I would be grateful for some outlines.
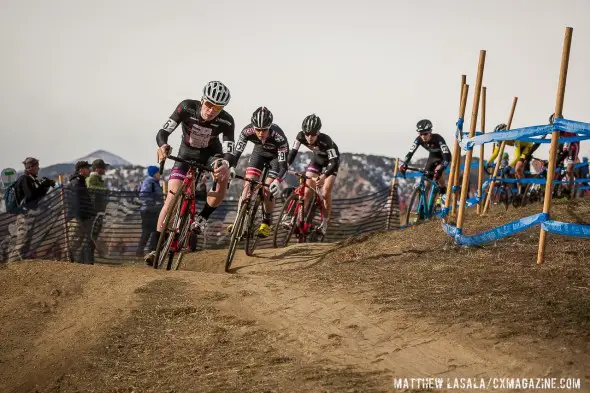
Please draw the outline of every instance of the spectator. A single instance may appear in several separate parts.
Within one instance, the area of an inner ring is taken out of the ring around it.
[[[92,245],[96,247],[100,256],[106,253],[106,247],[103,241],[99,240],[105,218],[105,214],[108,202],[108,189],[103,178],[109,165],[105,163],[103,159],[95,159],[92,164],[93,171],[86,179],[86,185],[92,198],[94,205],[94,211],[96,212],[96,216],[91,234],[93,242]]]
[[[16,197],[18,203],[28,209],[34,209],[37,207],[38,201],[46,195],[50,187],[54,187],[56,183],[52,179],[43,178],[39,179],[38,174],[40,170],[39,162],[36,158],[28,157],[23,162],[25,168],[24,175],[18,178],[14,185]]]
[[[91,236],[93,222],[96,215],[94,208],[86,183],[86,179],[90,174],[90,164],[86,161],[80,161],[76,163],[76,172],[70,179],[71,196],[69,210],[69,215],[73,229],[73,236],[70,237],[71,244],[70,253],[70,257],[73,261],[93,264],[94,260],[94,245]]]
[[[582,160],[583,165],[579,168],[579,174],[581,179],[588,179],[590,176],[590,169],[588,159],[588,157],[583,157]],[[581,190],[580,194],[580,198],[587,194],[589,190]],[[586,182],[582,183],[580,183],[580,187],[587,187],[590,183]]]
[[[142,221],[142,233],[136,254],[139,258],[144,255],[144,249],[149,239],[149,252],[156,250],[158,240],[157,223],[158,219],[163,203],[163,191],[160,182],[160,175],[159,168],[155,166],[150,166],[147,168],[148,176],[142,183],[139,191],[139,195],[142,205],[140,209]]]
[[[15,225],[16,238],[10,254],[9,260],[20,260],[27,257],[30,247],[31,239],[33,236],[36,220],[32,215],[32,210],[36,209],[40,200],[45,196],[50,188],[55,186],[55,181],[45,178],[37,178],[40,168],[38,159],[32,157],[28,157],[23,161],[24,167],[24,174],[18,178],[13,186],[16,200],[19,206],[23,207],[22,213],[18,215]],[[31,213],[31,217],[24,213]]]

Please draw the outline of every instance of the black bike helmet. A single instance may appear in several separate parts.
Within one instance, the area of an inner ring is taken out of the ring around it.
[[[311,114],[304,119],[302,123],[302,131],[303,131],[305,135],[317,135],[321,129],[322,125],[320,118],[314,114]]]
[[[495,127],[494,132],[503,131],[507,130],[508,128],[506,124],[502,123],[500,123]]]
[[[417,126],[417,132],[422,133],[427,132],[431,132],[433,127],[433,125],[431,121],[427,119],[423,119],[418,122],[416,128]]]
[[[266,128],[270,128],[273,122],[273,116],[269,109],[265,107],[259,107],[253,114],[251,120],[253,127],[265,129]]]

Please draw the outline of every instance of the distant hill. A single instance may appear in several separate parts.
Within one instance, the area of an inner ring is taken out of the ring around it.
[[[133,164],[119,156],[104,150],[98,150],[67,163],[62,163],[56,164],[46,167],[42,167],[40,171],[40,176],[51,178],[56,178],[60,175],[64,175],[68,176],[74,172],[76,162],[81,161],[87,161],[90,163],[97,159],[102,159],[113,168],[117,168],[129,166],[133,166]]]

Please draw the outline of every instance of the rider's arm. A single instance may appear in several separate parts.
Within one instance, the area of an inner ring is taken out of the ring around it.
[[[512,160],[510,163],[510,165],[513,169],[514,168],[521,157],[521,146],[520,142],[515,142],[514,147],[513,159]]]
[[[301,144],[301,139],[304,139],[303,132],[300,131],[297,135],[289,152],[287,160],[287,166],[291,166],[295,159]]]
[[[287,172],[288,168],[287,161],[287,156],[289,151],[289,147],[287,139],[282,131],[277,133],[279,134],[278,138],[281,142],[277,149],[278,159],[279,171],[277,178],[280,180],[282,180]]]
[[[489,163],[494,163],[495,160],[499,153],[500,149],[499,144],[496,144],[495,142],[493,152],[491,156],[489,157],[488,162]]]
[[[228,121],[225,125],[222,135],[222,143],[224,158],[226,160],[229,162],[230,166],[235,166],[237,163],[237,158],[234,164],[233,162],[234,158],[235,142],[234,144],[235,124],[233,118],[229,114],[225,113],[226,120]]]
[[[185,109],[188,104],[188,100],[185,100],[180,103],[172,114],[166,122],[158,132],[156,139],[158,146],[163,146],[161,145],[167,144],[169,135],[177,128],[178,124],[182,121],[185,111]]]
[[[339,163],[339,151],[337,145],[330,139],[331,144],[330,148],[326,152],[328,156],[329,161],[325,171],[324,174],[326,177],[332,175],[335,171]]]
[[[442,152],[443,160],[440,165],[442,169],[446,169],[447,166],[451,163],[452,159],[452,155],[443,137],[439,135],[439,146]]]
[[[405,157],[403,162],[407,164],[411,159],[415,152],[421,144],[421,140],[420,137],[417,137],[414,141]]]
[[[240,133],[237,143],[235,144],[233,153],[231,155],[231,160],[227,160],[230,162],[230,166],[236,166],[241,155],[245,149],[247,145],[248,140],[247,139],[246,130],[250,128],[247,125]]]

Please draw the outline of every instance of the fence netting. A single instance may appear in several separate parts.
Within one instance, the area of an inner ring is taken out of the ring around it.
[[[145,251],[139,250],[138,246],[142,232],[141,202],[136,192],[119,191],[115,192],[90,192],[94,203],[99,197],[104,211],[100,214],[82,222],[72,214],[75,207],[74,195],[68,187],[53,190],[41,200],[36,208],[17,215],[5,213],[0,213],[0,262],[28,259],[71,260],[76,252],[87,247],[83,234],[89,231],[96,246],[95,261],[114,263],[136,258]],[[325,242],[337,242],[353,236],[384,230],[400,228],[399,204],[397,186],[392,186],[372,194],[355,198],[333,200],[332,209],[332,221]],[[196,250],[226,248],[229,241],[228,225],[232,223],[237,213],[238,201],[226,199],[210,217],[204,242],[201,235],[196,245]],[[277,221],[284,198],[278,197],[273,216],[273,224]],[[260,248],[272,247],[272,236],[258,243]],[[203,199],[199,198],[198,208],[202,207]]]

